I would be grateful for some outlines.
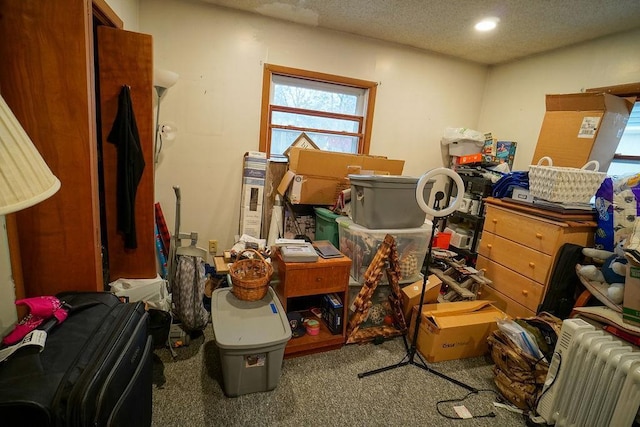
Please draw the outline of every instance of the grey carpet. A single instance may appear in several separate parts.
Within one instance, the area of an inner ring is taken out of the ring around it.
[[[496,398],[494,393],[484,392],[471,396],[463,403],[474,416],[493,412],[497,415],[492,418],[476,418],[464,420],[450,420],[438,414],[436,404],[439,400],[461,398],[468,394],[466,390],[416,366],[409,365],[360,379],[358,373],[398,363],[406,353],[402,339],[398,338],[379,344],[348,345],[336,350],[284,360],[276,390],[242,395],[234,398],[225,396],[220,365],[220,353],[212,337],[210,325],[201,336],[192,340],[189,346],[177,349],[178,357],[173,361],[168,349],[156,350],[154,354],[153,426],[417,426],[526,426],[522,416],[492,405]],[[431,368],[476,388],[494,390],[491,359],[477,358],[428,364]],[[440,405],[442,412],[456,417],[452,407],[461,403],[448,403]]]

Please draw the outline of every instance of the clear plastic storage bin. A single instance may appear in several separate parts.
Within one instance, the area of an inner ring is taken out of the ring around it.
[[[338,224],[340,251],[352,260],[351,275],[357,282],[364,283],[364,275],[375,255],[386,234],[392,235],[396,242],[397,251],[399,258],[401,278],[399,283],[411,283],[419,279],[421,270],[428,248],[431,235],[431,223],[429,222],[417,228],[397,229],[370,229],[356,224],[350,219],[346,217],[340,217],[335,220]],[[381,283],[387,283],[386,273],[382,275]]]

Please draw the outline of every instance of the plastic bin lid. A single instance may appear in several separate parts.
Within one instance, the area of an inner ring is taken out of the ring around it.
[[[382,182],[405,183],[417,183],[419,178],[410,176],[400,175],[367,175],[353,174],[349,174],[348,177],[350,180],[367,181]]]
[[[415,228],[391,229],[369,229],[363,226],[354,223],[352,219],[345,216],[341,216],[335,219],[339,226],[339,227],[343,227],[355,232],[367,233],[384,234],[388,233],[393,234],[399,233],[402,234],[413,234],[430,233],[432,225],[432,223],[428,218],[422,226]]]
[[[327,219],[332,220],[342,215],[338,214],[337,214],[330,210],[326,208],[322,207],[314,207],[314,209],[315,213],[324,219]]]
[[[231,288],[223,288],[215,290],[212,294],[211,308],[213,328],[217,345],[224,349],[248,349],[280,344],[288,341],[291,337],[291,331],[287,316],[278,298],[272,288],[270,287],[266,296],[258,301],[243,301],[236,298],[231,292]]]

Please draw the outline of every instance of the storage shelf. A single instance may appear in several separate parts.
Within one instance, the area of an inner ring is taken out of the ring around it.
[[[330,293],[336,293],[343,302],[342,315],[342,331],[338,334],[333,334],[326,325],[324,320],[320,319],[320,331],[318,335],[313,336],[306,334],[300,337],[290,339],[285,348],[285,357],[292,357],[340,348],[344,345],[346,329],[346,304],[351,260],[347,257],[328,259],[320,259],[313,263],[286,263],[282,259],[278,250],[273,256],[275,271],[274,276],[278,277],[276,292],[286,312],[295,311],[303,313],[303,317],[310,318],[317,318],[308,310],[313,306],[318,307],[323,295]]]
[[[333,334],[326,325],[325,321],[323,319],[319,319],[314,315],[307,311],[301,311],[303,317],[315,319],[319,321],[320,325],[320,331],[318,335],[313,336],[306,333],[302,336],[290,339],[285,348],[285,357],[294,355],[296,356],[318,352],[320,350],[327,350],[341,347],[344,343],[344,338],[342,334]]]

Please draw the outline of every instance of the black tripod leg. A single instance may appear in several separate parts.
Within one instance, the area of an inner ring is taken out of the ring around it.
[[[473,393],[477,393],[478,389],[469,386],[455,379],[445,375],[428,367],[426,363],[417,351],[417,341],[419,328],[422,316],[418,312],[415,321],[415,327],[411,346],[409,346],[405,335],[403,335],[404,344],[407,351],[402,360],[396,364],[384,367],[358,374],[358,378],[361,378],[387,371],[406,365],[415,365],[426,371],[434,374],[442,378],[468,390]],[[429,265],[431,261],[431,256],[433,245],[433,239],[431,239],[429,246],[425,265],[426,267],[423,279],[423,283],[420,300],[418,307],[422,307],[424,303],[424,299]],[[439,218],[435,217],[432,222],[432,237],[434,236]],[[420,362],[415,361],[416,354]]]

